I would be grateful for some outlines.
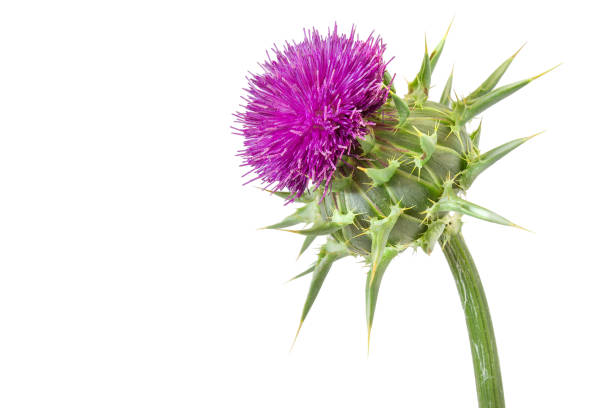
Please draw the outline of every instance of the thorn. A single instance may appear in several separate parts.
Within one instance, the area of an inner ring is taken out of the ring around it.
[[[544,130],[539,132],[538,132],[530,136],[525,137],[524,140],[525,141],[527,141],[539,135],[544,133],[546,131]]]
[[[559,66],[563,64],[561,63],[547,70],[542,73],[531,78],[530,77],[530,81],[532,81],[550,72],[559,67]]]
[[[511,59],[514,59],[518,54],[525,46],[528,43],[526,42],[524,43],[523,43],[519,49],[511,56]]]
[[[298,328],[291,346],[290,351],[290,353],[293,349],[295,345],[299,334],[303,324],[304,320],[301,320],[299,324]]]
[[[534,233],[534,232],[530,230],[513,223],[512,222],[511,226],[522,230],[530,233]]]
[[[445,41],[453,24],[455,17],[454,15],[451,20],[443,38]]]
[[[292,233],[299,234],[300,232],[299,230],[295,230],[283,229],[277,229],[280,231],[290,232]]]
[[[372,324],[370,323],[368,323],[367,344],[367,354],[368,358],[370,354],[370,348],[371,332]]]

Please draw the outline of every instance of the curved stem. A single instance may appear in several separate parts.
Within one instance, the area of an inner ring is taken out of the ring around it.
[[[441,239],[440,243],[455,280],[464,310],[470,341],[479,404],[479,408],[501,408],[505,407],[499,360],[490,313],[484,291],[478,272],[461,233],[457,232],[446,235]]]

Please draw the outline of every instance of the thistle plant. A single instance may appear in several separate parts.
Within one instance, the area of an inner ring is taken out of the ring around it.
[[[504,407],[500,368],[489,310],[476,267],[461,233],[463,215],[503,225],[517,227],[512,221],[464,198],[467,190],[482,172],[533,136],[516,139],[486,152],[479,150],[481,125],[469,127],[471,121],[488,108],[506,98],[543,74],[502,86],[498,83],[517,55],[518,51],[502,63],[480,86],[467,96],[460,97],[452,92],[453,73],[447,80],[439,100],[430,99],[431,79],[444,47],[448,32],[430,53],[426,46],[420,69],[403,97],[398,94],[384,58],[385,45],[378,36],[360,40],[353,29],[349,35],[341,35],[335,26],[325,37],[315,30],[305,31],[303,41],[285,44],[284,49],[274,48],[272,56],[261,65],[263,73],[250,75],[244,109],[237,114],[237,132],[244,137],[243,165],[249,167],[250,182],[259,179],[267,190],[292,205],[299,205],[295,212],[268,228],[286,231],[305,236],[300,255],[318,238],[325,239],[312,266],[292,279],[310,275],[311,281],[299,323],[298,333],[334,263],[341,258],[352,256],[364,261],[368,268],[365,284],[365,298],[368,345],[379,291],[385,272],[394,258],[407,249],[418,250],[430,255],[438,243],[454,276],[464,309],[470,340],[480,407]]]

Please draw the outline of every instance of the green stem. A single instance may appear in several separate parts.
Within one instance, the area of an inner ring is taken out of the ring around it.
[[[490,313],[482,284],[476,267],[461,233],[457,232],[446,235],[441,239],[440,243],[454,277],[463,306],[469,335],[479,404],[479,408],[501,408],[505,407],[499,360]]]

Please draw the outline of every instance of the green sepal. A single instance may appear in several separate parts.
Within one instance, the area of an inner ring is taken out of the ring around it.
[[[450,95],[452,90],[453,76],[453,70],[451,70],[451,72],[443,90],[440,100],[440,104],[447,106],[450,106],[451,102],[451,100]]]
[[[511,95],[534,80],[558,67],[556,66],[536,76],[497,88],[477,98],[469,100],[467,99],[456,103],[456,111],[461,113],[456,119],[457,124],[465,124],[474,117],[493,105]]]
[[[358,138],[357,140],[364,154],[368,154],[372,152],[376,147],[376,140],[372,133],[373,132],[369,132],[364,135],[363,140],[362,138]]]
[[[316,236],[323,235],[327,235],[337,231],[344,227],[353,223],[356,214],[349,210],[345,215],[336,210],[335,209],[330,221],[318,223],[309,228],[300,230],[283,230],[286,231],[306,235]]]
[[[431,81],[431,74],[432,70],[431,66],[431,62],[427,48],[427,42],[425,42],[425,52],[419,72],[413,81],[409,85],[409,93],[419,93],[427,96]]]
[[[373,218],[370,221],[368,232],[372,240],[370,253],[372,266],[371,277],[371,284],[375,276],[378,266],[382,258],[384,250],[387,245],[388,238],[390,233],[398,219],[403,212],[403,209],[397,204],[393,204],[391,208],[389,215],[381,219]]]
[[[438,240],[443,233],[448,223],[443,219],[437,219],[432,222],[427,226],[427,230],[417,240],[416,245],[422,248],[427,255],[431,254]]]
[[[390,92],[395,93],[395,88],[393,83],[393,79],[391,75],[388,71],[385,71],[383,75],[383,84],[387,86],[392,91]]]
[[[316,263],[314,264],[304,271],[294,276],[286,282],[290,282],[311,273],[315,270],[316,264]]]
[[[380,285],[384,274],[388,266],[393,259],[401,250],[391,246],[388,246],[383,249],[376,271],[372,265],[368,273],[365,290],[366,302],[366,318],[368,330],[368,348],[369,350],[370,336]]]
[[[424,155],[423,160],[424,158],[424,164],[430,159],[434,152],[436,148],[437,144],[437,125],[436,128],[431,135],[427,134],[419,133],[419,138],[420,146]]]
[[[339,243],[331,239],[329,239],[327,243],[321,248],[318,258],[312,270],[313,271],[308,270],[293,278],[294,279],[309,273],[312,273],[312,278],[300,319],[300,323],[296,335],[297,338],[302,325],[317,297],[325,279],[332,265],[335,261],[350,254],[345,245]]]
[[[481,130],[482,120],[481,120],[478,127],[475,131],[470,134],[470,138],[474,146],[478,147],[479,145]]]
[[[398,126],[402,126],[407,120],[410,114],[410,110],[408,104],[400,97],[396,93],[391,93],[391,97],[396,108],[398,113]]]
[[[316,235],[310,235],[306,236],[298,254],[298,258],[307,250],[314,241],[316,239]]]
[[[468,100],[473,100],[491,91],[495,87],[502,77],[516,56],[520,51],[524,45],[523,45],[509,58],[502,63],[481,85],[466,98]]]
[[[295,225],[301,223],[313,223],[320,219],[319,211],[317,202],[313,201],[299,208],[294,213],[288,216],[284,219],[278,223],[262,228],[263,229],[280,229]]]
[[[483,154],[481,154],[477,160],[468,164],[467,168],[462,172],[458,181],[459,184],[463,190],[467,190],[479,175],[497,161],[524,143],[537,135],[537,134],[531,136],[513,140],[495,148]]]
[[[284,191],[274,191],[265,189],[261,189],[264,191],[281,198],[285,200],[291,200],[302,203],[307,203],[315,200],[315,195],[307,191],[304,192],[300,197],[296,197],[295,194],[296,193]]]
[[[333,180],[331,184],[331,188],[330,188],[332,192],[341,192],[347,190],[350,186],[352,182],[352,177],[348,176],[336,176]]]
[[[511,84],[500,87],[478,98],[466,102],[466,108],[461,118],[461,123],[465,123],[495,104],[504,99],[528,84],[533,80],[531,79],[526,79]]]
[[[359,168],[365,172],[368,177],[372,180],[374,186],[379,186],[384,184],[388,182],[393,176],[401,164],[400,161],[394,159],[389,161],[389,163],[387,167],[381,169],[375,168]]]
[[[425,134],[421,132],[418,128],[414,127],[414,131],[415,130],[419,137],[419,141],[422,153],[423,154],[414,158],[414,165],[420,170],[430,159],[435,151],[437,143],[437,125],[432,134]]]
[[[463,199],[452,193],[451,194],[445,193],[445,195],[431,207],[426,211],[428,216],[442,212],[448,212],[452,211],[502,225],[517,227],[523,229],[525,229],[503,217],[489,210],[478,205]]]
[[[451,19],[451,22],[448,27],[446,32],[442,39],[435,48],[430,55],[429,60],[430,58],[430,69],[433,74],[434,70],[440,57],[442,52],[449,32],[453,22]]]

